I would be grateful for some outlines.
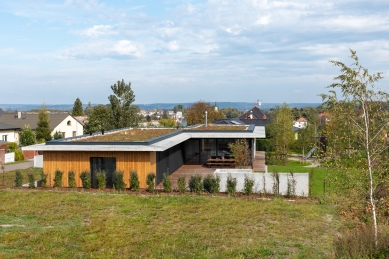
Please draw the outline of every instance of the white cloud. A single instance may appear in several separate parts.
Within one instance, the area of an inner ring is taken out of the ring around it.
[[[138,43],[127,40],[121,40],[119,41],[108,41],[90,42],[77,45],[73,47],[62,50],[58,57],[58,58],[63,59],[74,59],[72,58],[81,59],[96,59],[111,58],[115,59],[119,58],[123,58],[140,57],[144,51],[144,49],[142,45]]]
[[[108,25],[94,25],[94,26],[85,30],[75,32],[78,34],[82,36],[92,37],[96,37],[110,35],[116,35],[119,33],[116,31],[114,31],[112,26]]]

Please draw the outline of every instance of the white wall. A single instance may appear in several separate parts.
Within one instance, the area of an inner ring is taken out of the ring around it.
[[[7,135],[7,142],[15,142],[19,144],[19,135],[17,131],[11,130],[1,130],[0,133],[0,140],[3,140],[3,135]]]
[[[34,167],[41,168],[43,168],[43,155],[36,155],[38,156],[34,156]]]
[[[251,179],[254,179],[255,183],[253,189],[255,193],[264,193],[265,189],[267,193],[272,194],[273,190],[272,190],[274,179],[271,173],[252,173],[252,169],[218,169],[213,173],[220,177],[220,192],[226,192],[226,181],[229,174],[234,178],[236,178],[237,182],[236,190],[239,192],[243,190],[244,184],[244,179],[246,175]],[[295,186],[295,194],[298,196],[303,196],[307,197],[309,192],[309,173],[294,173],[293,177],[296,183]],[[283,195],[287,195],[288,179],[292,180],[290,173],[279,173],[279,194]]]
[[[65,138],[72,137],[73,137],[73,133],[74,131],[76,132],[76,136],[83,135],[83,125],[71,116],[70,115],[64,120],[55,128],[53,130],[50,135],[54,135],[56,131],[57,132],[65,133]],[[70,121],[70,126],[68,125],[68,121]]]
[[[13,152],[11,153],[6,153],[4,156],[4,163],[10,163],[15,162],[15,153]]]

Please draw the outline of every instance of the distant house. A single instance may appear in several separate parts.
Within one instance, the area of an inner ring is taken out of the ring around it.
[[[57,132],[61,133],[63,137],[71,137],[76,136],[83,135],[83,125],[77,120],[73,117],[67,113],[49,113],[50,124],[51,134],[52,136]],[[39,117],[38,113],[26,113],[19,112],[15,113],[5,113],[0,116],[0,122],[14,126],[16,128],[22,129],[25,125],[29,125],[32,130],[36,130]]]
[[[294,125],[293,126],[300,129],[307,127],[308,123],[308,121],[304,118],[302,117],[300,118],[296,121],[294,121]]]
[[[231,119],[227,119],[217,120],[212,123],[217,124],[223,124],[242,125],[249,125],[253,124],[256,126],[264,126],[271,123],[267,115],[262,111],[258,108],[256,104],[254,104],[254,107],[249,110],[242,115],[237,118]]]
[[[16,126],[0,122],[0,141],[9,142],[14,142],[19,143],[19,133],[21,130],[21,128]]]

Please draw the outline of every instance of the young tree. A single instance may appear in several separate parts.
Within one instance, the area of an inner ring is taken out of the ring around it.
[[[205,111],[207,111],[207,117],[208,123],[213,123],[211,122],[217,119],[224,119],[225,115],[221,112],[214,109],[209,102],[199,101],[189,106],[186,110],[186,119],[189,125],[201,124],[205,124]]]
[[[88,117],[88,121],[85,125],[84,129],[84,133],[88,134],[89,133],[94,132],[98,132],[104,129],[104,130],[108,130],[112,129],[112,125],[110,125],[110,121],[111,111],[107,106],[103,105],[96,105],[98,106],[94,106]]]
[[[389,118],[389,113],[387,109],[388,94],[381,91],[377,91],[374,87],[374,83],[382,78],[381,73],[373,74],[369,74],[368,70],[361,65],[355,51],[350,50],[352,59],[354,63],[349,67],[339,61],[330,61],[335,66],[340,67],[340,75],[334,78],[337,82],[330,85],[329,88],[339,89],[343,96],[343,100],[338,99],[335,91],[330,91],[330,94],[321,94],[323,100],[328,107],[328,111],[331,115],[331,120],[337,116],[345,119],[338,122],[337,128],[340,129],[336,133],[340,141],[349,143],[359,149],[355,151],[363,153],[354,163],[358,164],[356,170],[362,172],[366,181],[363,183],[357,183],[363,187],[361,189],[367,191],[374,231],[375,244],[378,245],[378,231],[376,209],[376,201],[374,197],[374,190],[377,185],[384,175],[385,168],[381,168],[380,163],[383,159],[383,151],[387,149],[386,131]],[[336,165],[344,169],[344,163],[340,163]]]
[[[135,101],[135,95],[131,88],[131,83],[127,84],[122,80],[111,86],[112,92],[113,90],[114,95],[110,95],[108,98],[110,102],[111,106],[111,123],[114,128],[123,128],[131,126],[135,126],[137,121],[136,114],[136,107],[131,104]]]
[[[74,103],[74,104],[71,115],[74,116],[83,116],[83,110],[82,103],[79,98],[77,98]]]
[[[34,132],[31,129],[29,125],[24,125],[23,129],[20,134],[20,144],[23,146],[27,146],[32,145],[36,143],[36,136]]]
[[[249,145],[246,139],[238,139],[233,143],[229,143],[228,146],[231,152],[234,157],[235,163],[239,166],[248,166],[250,165],[252,161],[251,156],[251,150],[249,149]]]
[[[38,126],[36,130],[36,137],[38,141],[45,140],[43,141],[48,141],[52,140],[50,125],[50,121],[48,113],[45,105],[42,105],[42,107],[39,111],[37,126]]]
[[[269,134],[271,135],[276,152],[284,156],[288,154],[290,148],[294,141],[293,122],[293,116],[292,112],[290,108],[286,103],[282,106],[276,108],[274,112],[274,119],[273,117],[272,122],[267,129],[269,129]],[[286,160],[283,161],[286,162]]]

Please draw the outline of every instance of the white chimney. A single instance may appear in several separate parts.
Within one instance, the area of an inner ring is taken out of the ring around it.
[[[21,112],[18,112],[18,119],[22,118],[21,117]]]

